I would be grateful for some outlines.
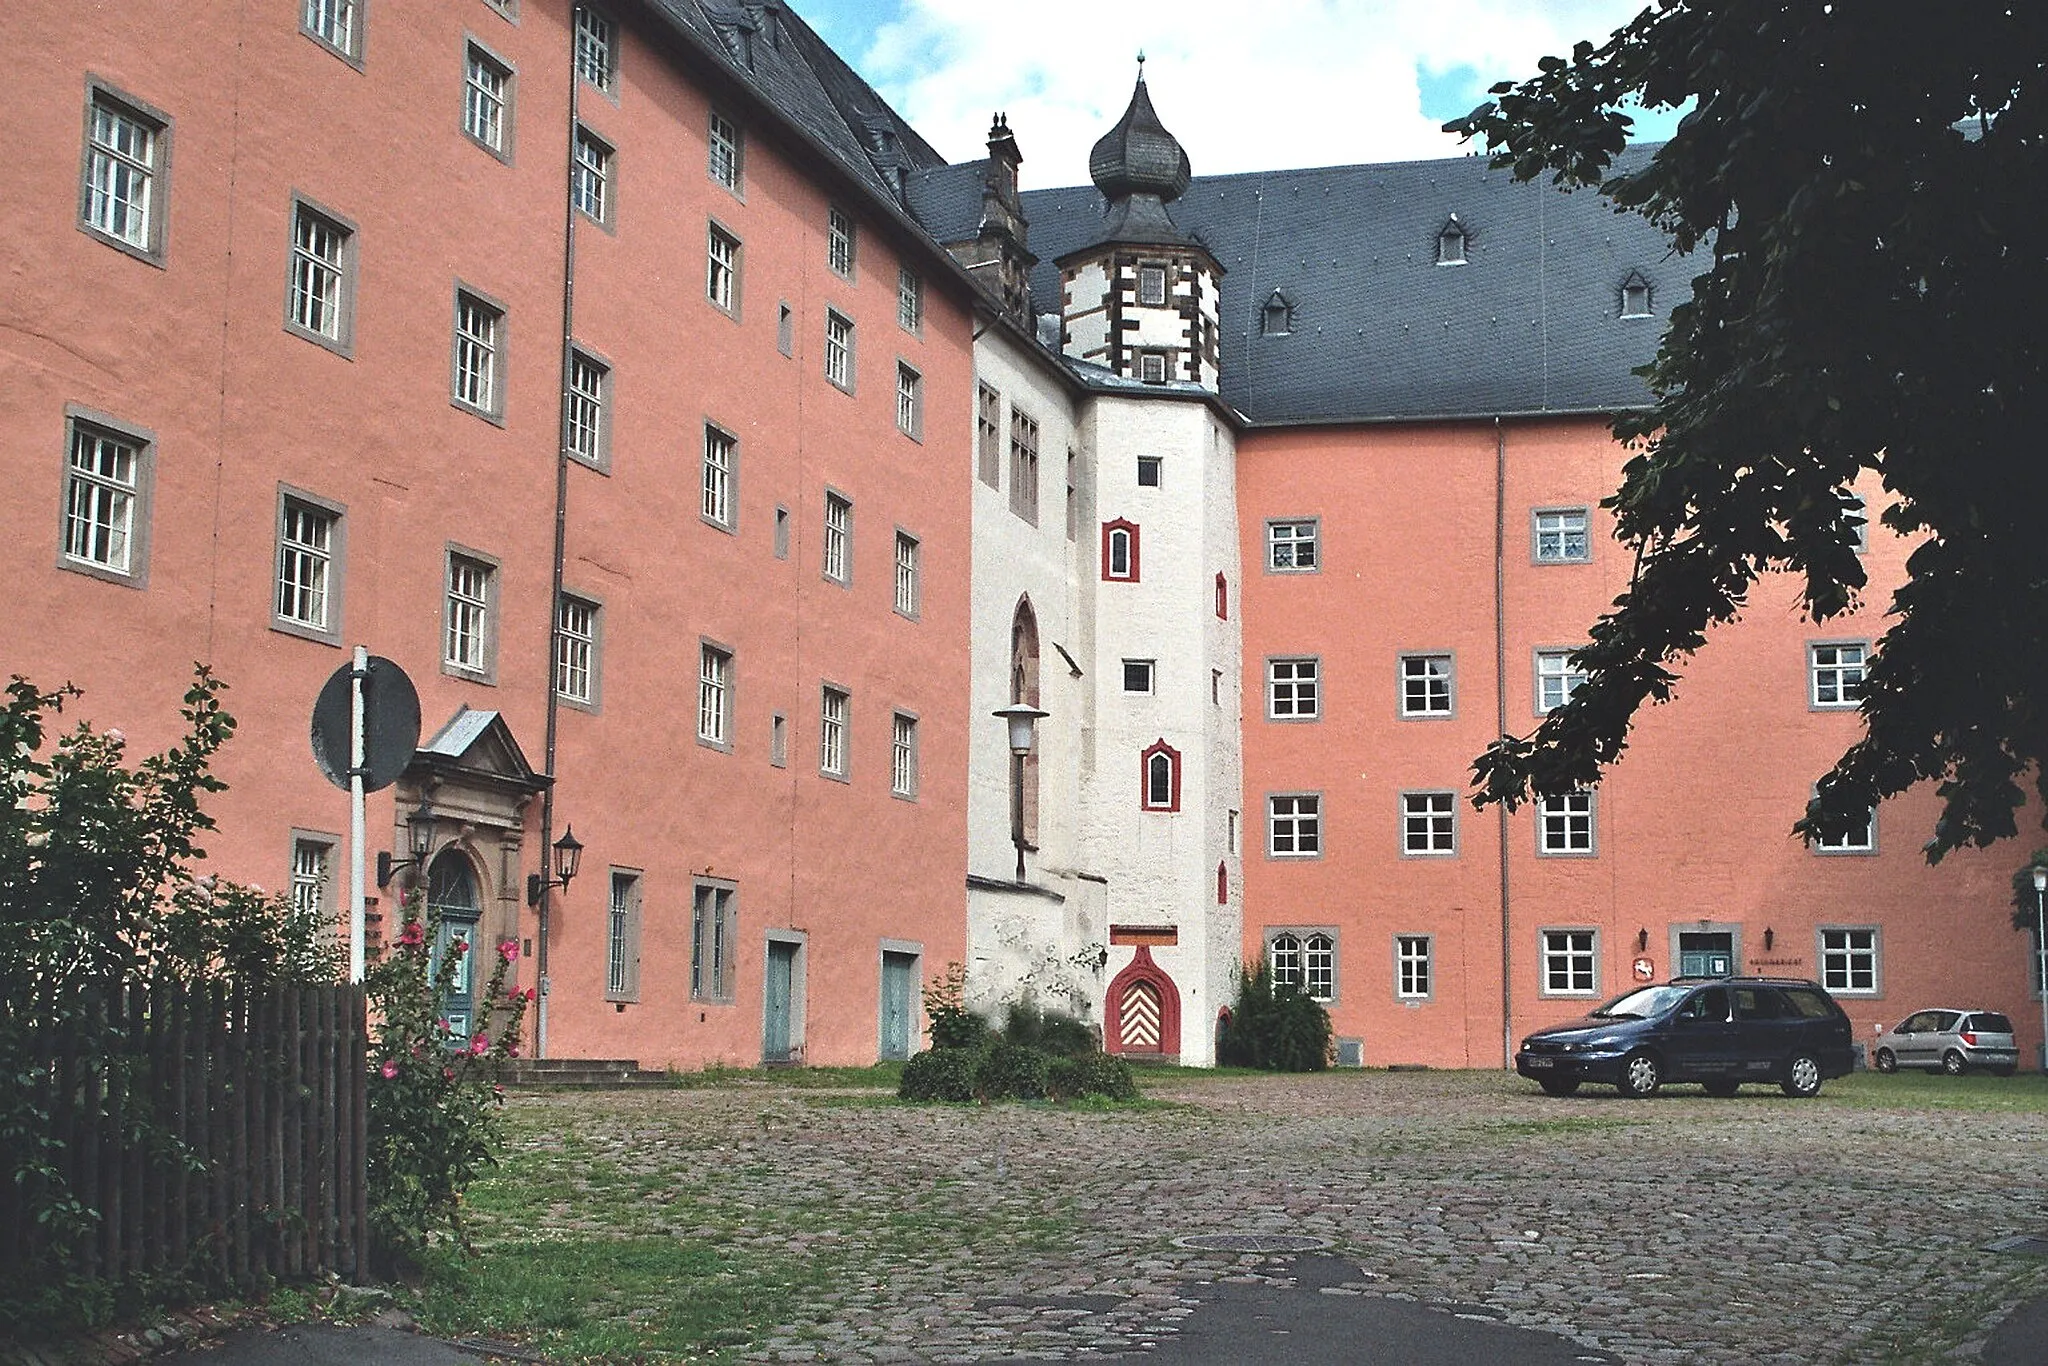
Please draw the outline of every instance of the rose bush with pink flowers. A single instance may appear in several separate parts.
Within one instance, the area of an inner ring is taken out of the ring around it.
[[[431,1241],[444,1237],[467,1247],[460,1215],[463,1192],[485,1167],[494,1165],[500,1141],[501,1078],[505,1061],[516,1056],[524,1014],[534,994],[506,984],[518,953],[516,940],[502,941],[488,985],[476,995],[478,1013],[474,1031],[461,1037],[442,1011],[469,947],[463,939],[452,939],[452,951],[437,956],[433,946],[440,942],[440,916],[415,893],[402,905],[402,928],[386,955],[367,972],[366,985],[375,1018],[369,1087],[369,1209],[374,1257],[385,1272],[408,1273]]]

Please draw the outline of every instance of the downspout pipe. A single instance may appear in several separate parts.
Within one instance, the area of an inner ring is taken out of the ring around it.
[[[552,900],[555,892],[551,859],[555,813],[557,749],[560,703],[555,676],[560,604],[564,585],[569,456],[566,432],[572,358],[577,228],[572,183],[577,129],[580,117],[580,83],[576,71],[574,6],[568,32],[568,110],[562,188],[564,223],[563,279],[557,462],[552,527],[551,591],[547,606],[546,656],[542,674],[545,690],[544,772],[550,781],[542,793],[539,855],[541,875],[537,908],[536,969],[538,995],[535,1018],[534,1057],[549,1058],[550,954]]]
[[[1496,693],[1496,735],[1508,734],[1505,599],[1506,555],[1506,436],[1502,417],[1494,416],[1495,454],[1494,640]],[[1512,1019],[1512,930],[1510,877],[1509,812],[1506,803],[1496,803],[1498,858],[1502,1064],[1505,1070],[1513,1070],[1514,1046]]]

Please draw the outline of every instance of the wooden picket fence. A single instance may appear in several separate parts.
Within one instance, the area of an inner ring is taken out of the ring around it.
[[[90,1237],[64,1247],[36,1222],[14,1182],[0,1183],[0,1276],[64,1270],[114,1281],[163,1273],[214,1290],[246,1290],[269,1278],[301,1278],[331,1271],[351,1280],[367,1277],[367,1042],[363,991],[351,986],[283,988],[264,992],[206,984],[198,987],[132,988],[49,1021],[0,1003],[11,1052],[25,1043],[29,1112],[48,1125],[47,1135],[0,1135],[0,1150],[36,1139],[62,1188],[94,1215]],[[8,1174],[20,1152],[0,1152]]]

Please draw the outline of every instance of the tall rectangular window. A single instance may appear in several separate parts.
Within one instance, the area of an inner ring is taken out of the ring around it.
[[[1568,650],[1538,650],[1535,656],[1535,709],[1538,714],[1545,714],[1563,705],[1586,680],[1586,675],[1572,668],[1569,661],[1572,652]]]
[[[565,447],[570,457],[593,467],[603,468],[608,462],[608,414],[611,379],[610,367],[580,350],[572,350],[570,360],[570,380],[565,422]]]
[[[612,873],[607,931],[607,957],[606,1000],[635,1001],[639,995],[641,895],[640,876],[615,869]]]
[[[897,376],[896,407],[896,420],[900,431],[909,436],[921,440],[923,435],[922,420],[923,406],[922,379],[918,372],[905,363],[899,362]]]
[[[1831,992],[1851,994],[1875,994],[1878,989],[1878,932],[1875,926],[1822,928],[1820,934],[1821,984]]]
[[[1426,935],[1398,935],[1395,940],[1396,974],[1396,997],[1403,1000],[1419,1000],[1428,998],[1432,995],[1431,972],[1431,937]]]
[[[707,297],[712,304],[726,313],[736,315],[738,311],[741,249],[740,241],[714,223],[707,228]]]
[[[899,324],[904,330],[914,333],[921,333],[923,315],[923,294],[921,277],[906,267],[899,267]]]
[[[893,795],[905,798],[916,798],[918,786],[917,720],[900,712],[892,717],[892,749],[891,790]]]
[[[145,500],[148,444],[142,440],[73,418],[64,485],[62,564],[104,577],[138,581],[143,567],[142,545],[146,514]]]
[[[824,364],[826,379],[837,387],[852,391],[854,372],[854,323],[834,310],[827,310]]]
[[[488,680],[492,671],[495,570],[491,563],[452,551],[447,558],[444,615],[444,668],[452,673]]]
[[[1268,852],[1272,857],[1319,857],[1321,852],[1320,827],[1320,795],[1304,793],[1269,795],[1269,829]]]
[[[734,963],[738,939],[735,904],[736,890],[731,884],[700,880],[694,885],[690,993],[692,1000],[711,1002],[729,1002],[733,999]]]
[[[921,596],[920,571],[920,545],[917,539],[899,530],[895,537],[894,578],[894,609],[901,615],[912,618],[919,616]]]
[[[1594,796],[1591,792],[1575,792],[1539,798],[1537,805],[1538,852],[1547,855],[1589,855],[1595,853]]]
[[[613,21],[588,5],[579,5],[575,13],[574,63],[578,77],[609,95],[615,94],[618,64],[617,27]]]
[[[828,491],[825,500],[822,552],[822,573],[827,580],[850,586],[851,546],[853,507],[851,501],[836,493]]]
[[[850,698],[848,692],[829,686],[821,688],[820,727],[820,772],[829,777],[844,779],[848,774],[848,755],[847,738]]]
[[[785,715],[779,712],[771,715],[770,752],[771,765],[779,768],[787,766],[787,724]]]
[[[293,908],[308,926],[316,926],[330,934],[335,926],[329,919],[336,909],[331,904],[331,891],[334,845],[326,840],[300,837],[293,840],[290,896]]]
[[[588,130],[579,126],[576,131],[571,180],[572,204],[599,225],[611,225],[614,194],[613,177],[614,150]]]
[[[597,697],[599,608],[594,602],[564,594],[558,601],[556,616],[554,685],[556,693],[565,701],[586,706],[596,705]]]
[[[1545,930],[1541,934],[1542,972],[1542,995],[1593,996],[1597,990],[1597,932],[1589,929]]]
[[[115,245],[151,260],[161,259],[163,198],[162,185],[168,123],[93,83],[90,88],[80,203],[80,225]]]
[[[362,15],[359,0],[304,0],[302,12],[302,30],[350,62],[360,62],[362,51]]]
[[[718,183],[736,193],[741,190],[743,171],[743,144],[740,130],[736,124],[714,109],[709,116],[709,175]]]
[[[1402,794],[1402,853],[1408,856],[1454,855],[1456,851],[1455,792],[1411,792]]]
[[[850,215],[835,206],[828,210],[828,264],[835,274],[851,279],[855,268],[856,228]]]
[[[1319,658],[1293,658],[1267,660],[1267,716],[1273,720],[1316,720],[1319,716]]]
[[[1167,286],[1167,270],[1162,266],[1144,265],[1139,267],[1138,303],[1147,306],[1160,306],[1166,302]]]
[[[1538,510],[1533,515],[1533,557],[1537,563],[1584,562],[1590,560],[1589,512],[1584,508]]]
[[[493,420],[502,413],[502,386],[500,380],[500,360],[503,343],[504,311],[468,291],[458,291],[456,298],[456,321],[453,362],[453,401]]]
[[[1010,442],[1011,474],[1011,510],[1028,523],[1037,526],[1039,499],[1039,425],[1034,419],[1019,411],[1013,405],[1011,409]]]
[[[463,130],[467,136],[493,154],[503,158],[510,149],[511,110],[513,79],[511,68],[474,43],[469,43],[466,49]]]
[[[1271,521],[1267,523],[1268,567],[1272,572],[1312,572],[1319,568],[1318,548],[1319,534],[1319,519],[1309,518]]]
[[[704,520],[727,530],[736,530],[736,486],[738,447],[737,438],[708,422],[704,429],[701,514]]]
[[[295,204],[288,284],[286,322],[288,329],[312,340],[345,352],[350,340],[354,265],[353,232],[343,223],[300,202]]]
[[[1861,702],[1868,645],[1858,642],[1809,645],[1810,683],[1810,706],[1816,709],[1854,708]]]
[[[1401,695],[1400,714],[1405,717],[1450,716],[1453,711],[1453,669],[1451,655],[1403,655],[1400,660],[1401,676]]]
[[[977,438],[978,470],[980,479],[991,488],[1000,488],[1001,452],[1001,399],[998,391],[986,384],[978,386],[977,403]]]
[[[276,566],[275,622],[325,636],[336,630],[339,624],[334,599],[339,519],[337,512],[287,495],[281,499]]]
[[[700,646],[700,674],[697,736],[704,744],[730,750],[733,710],[733,657],[730,651],[709,643]]]

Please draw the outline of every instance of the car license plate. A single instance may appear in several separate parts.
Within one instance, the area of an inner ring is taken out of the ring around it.
[[[1526,1060],[1528,1066],[1535,1069],[1549,1068],[1553,1066],[1554,1059],[1542,1056],[1530,1056]]]

